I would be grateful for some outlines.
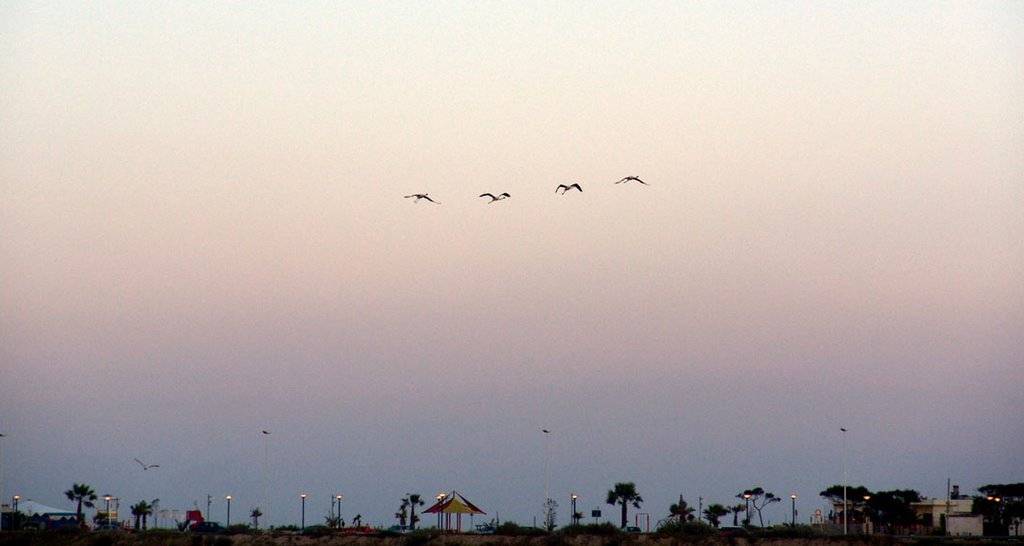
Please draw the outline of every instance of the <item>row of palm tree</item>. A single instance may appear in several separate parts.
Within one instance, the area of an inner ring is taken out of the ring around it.
[[[720,526],[721,518],[733,513],[733,525],[738,525],[738,518],[741,513],[746,513],[745,523],[750,524],[750,512],[756,512],[760,523],[763,528],[762,510],[766,505],[781,501],[780,498],[760,487],[756,487],[744,491],[736,496],[744,501],[736,505],[727,507],[717,503],[708,505],[700,515],[711,525],[716,528]],[[638,493],[635,484],[631,482],[622,482],[614,484],[613,489],[609,490],[606,499],[607,504],[614,505],[618,504],[621,508],[621,526],[626,527],[628,520],[627,510],[629,505],[639,509],[643,499]],[[696,519],[694,508],[685,501],[681,494],[678,502],[669,506],[670,515],[667,519],[681,523],[690,522]]]
[[[643,498],[637,491],[635,482],[618,482],[608,493],[606,499],[607,504],[621,506],[621,526],[626,527],[628,520],[628,507],[640,508]],[[399,511],[394,515],[404,527],[407,520],[410,529],[414,529],[420,518],[416,513],[416,508],[425,504],[420,494],[407,494],[401,501]],[[93,508],[98,497],[89,485],[76,483],[65,494],[68,499],[77,503],[76,517],[81,523],[83,507]],[[738,514],[746,510],[746,503],[742,503],[728,508],[720,504],[711,504],[703,511],[703,515],[713,527],[718,527],[721,518],[732,512],[736,525]],[[758,487],[736,495],[748,501],[753,498],[753,506],[757,510],[759,519],[761,510],[765,505],[780,500],[771,493]],[[131,506],[131,513],[135,518],[135,528],[142,529],[147,528],[147,518],[152,514],[159,499],[154,499],[151,503],[144,500]],[[693,521],[695,511],[680,495],[679,502],[669,507],[670,517],[682,522]],[[254,508],[250,514],[254,528],[258,528],[258,518],[263,515],[259,508]]]
[[[76,518],[80,524],[84,523],[83,508],[94,508],[98,497],[94,490],[87,484],[74,483],[71,489],[65,491],[65,496],[71,501],[77,503]],[[149,502],[142,500],[130,507],[131,513],[134,518],[134,525],[136,529],[146,529],[149,516],[153,515],[159,502],[159,498]],[[250,510],[253,528],[259,528],[259,519],[264,513],[257,507]]]

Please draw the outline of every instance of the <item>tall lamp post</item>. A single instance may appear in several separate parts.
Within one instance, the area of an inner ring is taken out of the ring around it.
[[[439,531],[441,530],[442,526],[442,511],[438,510],[437,514],[438,520],[437,526]],[[445,492],[442,491],[435,497],[439,505],[442,502],[446,496]]]
[[[2,452],[3,440],[6,434],[0,433],[0,498],[3,498],[3,450]],[[0,531],[4,530],[3,529],[2,522],[2,517],[0,517]]]
[[[745,525],[750,526],[749,500],[751,495],[748,491],[743,494],[743,498],[745,499]]]
[[[268,451],[268,440],[271,433],[266,430],[262,430],[263,446],[263,487],[264,499],[263,514],[265,523],[265,527],[270,528],[270,513],[268,489],[269,462]]]
[[[226,519],[226,527],[230,527],[230,513],[232,496],[230,495],[225,496],[227,504]]]
[[[791,517],[791,521],[793,526],[795,527],[795,519],[796,515],[795,502],[797,498],[797,494],[791,494],[790,496],[792,504]]]
[[[579,524],[578,518],[577,509],[577,500],[578,496],[574,493],[571,493],[571,508],[572,514],[571,518],[574,526]]]
[[[865,532],[867,532],[869,520],[868,515],[868,504],[871,498],[871,495],[864,495],[863,497],[864,503],[864,507],[862,511],[862,516],[864,527]]]
[[[343,496],[338,493],[335,497],[337,508],[337,527],[341,529],[341,503]]]
[[[20,495],[15,494],[12,498],[13,502],[13,509],[14,511],[11,518],[10,526],[12,530],[20,528],[20,517],[18,517]],[[17,524],[15,523],[16,519],[17,517]]]
[[[847,467],[847,441],[847,430],[844,426],[840,428],[843,434],[843,485],[843,531],[844,535],[848,534],[848,510],[847,487],[848,482]]]
[[[110,502],[112,498],[109,494],[104,496],[105,504],[105,525],[109,530],[110,522]]]
[[[308,494],[305,493],[300,494],[301,504],[301,528],[304,532],[305,522],[305,501]]]
[[[550,498],[549,494],[548,483],[548,440],[550,432],[548,429],[543,429],[544,436],[545,440],[545,448],[544,471],[544,484],[545,510],[547,507],[547,502]]]

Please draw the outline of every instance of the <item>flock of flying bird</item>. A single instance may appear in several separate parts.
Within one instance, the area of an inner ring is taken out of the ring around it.
[[[583,191],[579,183],[574,183],[569,185],[563,184],[559,184],[555,190],[556,195],[560,192],[563,196],[571,190]],[[490,199],[487,204],[490,204],[511,197],[509,193],[505,192],[497,195],[488,192],[479,195],[479,197],[485,197]],[[418,193],[404,196],[406,198],[410,198],[414,199],[414,203],[418,203],[422,198],[434,204],[440,204],[440,202],[436,201],[429,197],[427,193]],[[644,185],[650,185],[636,176],[627,176],[614,183],[619,184],[634,181]]]

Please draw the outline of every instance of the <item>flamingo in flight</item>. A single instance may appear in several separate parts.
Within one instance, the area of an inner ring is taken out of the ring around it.
[[[636,181],[644,185],[649,185],[649,184],[641,180],[639,177],[635,176],[627,176],[617,182],[614,183],[616,184],[625,183],[629,181]]]
[[[502,200],[510,197],[511,195],[506,192],[500,194],[496,196],[490,193],[483,193],[478,197],[490,197],[488,204],[494,203],[493,202]]]
[[[561,190],[563,196],[568,190],[575,189],[582,192],[582,189],[578,183],[574,183],[570,185],[561,184],[556,188],[555,193],[558,193],[559,190]]]
[[[403,196],[406,198],[414,198],[414,203],[418,203],[422,199],[426,199],[426,200],[436,204],[441,204],[435,201],[429,197],[425,192],[421,194],[414,194]]]

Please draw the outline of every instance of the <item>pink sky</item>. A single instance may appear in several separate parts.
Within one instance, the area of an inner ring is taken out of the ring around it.
[[[727,504],[746,487],[799,495],[808,515],[821,502],[816,493],[842,479],[840,425],[849,428],[850,481],[875,489],[914,488],[929,496],[944,496],[947,477],[967,492],[987,483],[1021,481],[1024,296],[1024,76],[1024,11],[1018,3],[851,4],[547,3],[330,4],[293,6],[7,2],[0,15],[0,212],[0,433],[5,433],[3,491],[57,506],[73,481],[132,500],[159,498],[170,508],[231,493],[246,510],[263,503],[263,429],[271,429],[271,522],[297,522],[300,491],[322,500],[345,493],[347,517],[388,525],[404,493],[457,489],[490,513],[528,525],[543,507],[543,428],[550,428],[550,485],[565,523],[571,490],[589,511],[616,481],[635,481],[655,520],[679,497]],[[574,181],[585,191],[556,196],[554,186]],[[513,197],[490,205],[476,195],[506,191]],[[441,206],[401,198],[427,191]],[[132,457],[162,464],[142,475]],[[651,185],[613,183],[637,174]]]

